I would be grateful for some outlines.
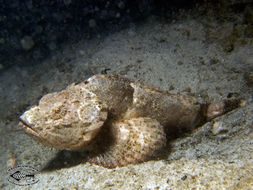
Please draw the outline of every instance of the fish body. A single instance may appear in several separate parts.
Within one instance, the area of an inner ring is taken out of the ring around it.
[[[239,107],[241,101],[237,100],[227,100],[221,103],[205,104],[200,104],[195,97],[177,94],[173,94],[132,80],[114,75],[96,75],[81,83],[71,85],[62,91],[48,94],[42,97],[38,105],[33,107],[21,115],[19,126],[23,128],[27,134],[44,144],[60,149],[78,151],[87,151],[91,152],[90,162],[109,168],[113,168],[130,164],[136,164],[153,159],[166,145],[167,139],[170,133],[174,133],[191,130],[202,124],[235,108]]]

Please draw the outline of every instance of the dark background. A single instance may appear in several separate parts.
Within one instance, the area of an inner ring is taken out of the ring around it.
[[[244,11],[247,6],[251,6],[252,1],[233,1],[211,0],[208,1],[200,0],[140,0],[136,1],[126,0],[33,0],[0,0],[0,70],[5,69],[14,64],[23,65],[36,64],[54,53],[70,43],[75,43],[82,39],[88,39],[99,36],[103,36],[121,29],[132,23],[137,23],[141,22],[151,15],[154,15],[163,19],[169,19],[180,10],[187,10],[201,6],[200,14],[205,14],[208,10],[213,9],[227,11]]]

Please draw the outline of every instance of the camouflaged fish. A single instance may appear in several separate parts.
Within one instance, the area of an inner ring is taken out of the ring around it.
[[[115,75],[96,75],[79,84],[72,84],[62,91],[48,94],[42,97],[38,106],[34,106],[23,114],[20,118],[19,126],[23,128],[26,133],[42,143],[62,150],[87,151],[93,155],[88,161],[108,168],[112,168],[140,163],[155,158],[157,154],[165,147],[167,139],[171,132],[191,130],[204,123],[233,109],[239,107],[241,101],[237,100],[227,100],[221,103],[203,104],[198,103],[195,97],[183,95],[173,94]]]

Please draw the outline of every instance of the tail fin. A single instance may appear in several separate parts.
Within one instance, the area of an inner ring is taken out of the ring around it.
[[[245,105],[245,101],[244,101],[237,99],[227,99],[222,102],[218,103],[212,103],[203,105],[202,109],[202,113],[205,121],[209,121],[215,118],[233,110],[239,107],[241,107]]]

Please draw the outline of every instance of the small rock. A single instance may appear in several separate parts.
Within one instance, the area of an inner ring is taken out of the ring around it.
[[[119,12],[115,15],[116,18],[120,18],[120,16],[121,16]]]
[[[16,160],[17,159],[13,157],[13,158],[8,159],[7,162],[7,168],[14,168],[15,167],[17,162]]]
[[[21,41],[20,41],[23,48],[23,49],[28,50],[32,49],[35,43],[34,42],[33,38],[29,36],[25,36],[22,40],[21,38]]]
[[[83,50],[79,50],[79,54],[82,56],[85,55],[85,51]]]
[[[89,27],[91,28],[95,28],[96,27],[96,23],[95,19],[90,19],[89,22]]]
[[[183,175],[185,176],[181,177],[182,182],[183,181],[187,179],[187,175]]]
[[[212,133],[215,135],[223,134],[227,132],[228,132],[228,128],[222,124],[224,123],[222,122],[218,121],[213,124]]]
[[[183,65],[185,63],[183,61],[179,61],[178,60],[177,65]]]
[[[124,9],[125,7],[125,5],[123,1],[121,1],[118,3],[118,7],[121,9]]]

